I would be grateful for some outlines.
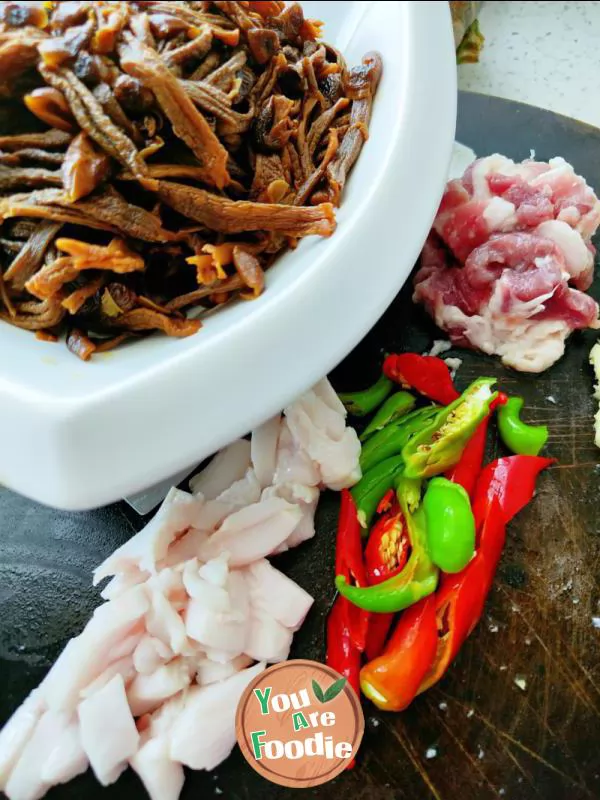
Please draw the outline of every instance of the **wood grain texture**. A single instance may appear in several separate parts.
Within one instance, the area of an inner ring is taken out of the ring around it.
[[[456,379],[460,389],[484,373],[497,376],[505,390],[526,396],[528,420],[549,424],[551,433],[547,451],[561,462],[542,476],[534,502],[510,525],[506,550],[483,619],[443,681],[401,714],[384,714],[365,703],[367,726],[357,768],[327,785],[306,791],[306,797],[331,798],[332,791],[357,800],[453,800],[457,797],[560,800],[583,800],[600,797],[600,753],[598,745],[600,706],[600,630],[593,628],[592,616],[600,616],[600,521],[597,514],[600,488],[600,452],[593,445],[592,373],[586,358],[596,335],[589,333],[572,336],[564,359],[542,376],[524,376],[503,369],[494,359],[451,351],[465,359]],[[98,599],[90,584],[90,569],[142,524],[138,517],[123,504],[87,514],[62,514],[34,505],[6,491],[0,495],[0,660],[0,717],[2,721],[40,680],[66,639],[78,632]],[[461,95],[457,138],[483,155],[496,151],[522,159],[534,148],[540,160],[562,154],[593,186],[600,187],[600,131],[538,109],[478,95]],[[316,597],[315,606],[293,645],[294,657],[324,658],[324,619],[333,598],[333,548],[337,501],[334,495],[325,495],[318,510],[318,535],[299,549],[279,557],[276,563]],[[405,289],[375,328],[332,376],[338,389],[367,385],[376,374],[383,352],[395,349],[425,351],[439,335],[421,311],[410,304],[410,288]],[[218,796],[233,800],[278,800],[292,796],[292,791],[271,785],[252,771],[237,751],[214,773],[189,775],[182,796],[185,800]],[[49,793],[55,800],[107,798],[134,800],[145,796],[136,777],[129,771],[110,790],[103,790],[88,774]],[[425,757],[430,747],[436,750],[436,758]],[[599,298],[599,280],[591,292]],[[369,280],[377,280],[373,265]]]

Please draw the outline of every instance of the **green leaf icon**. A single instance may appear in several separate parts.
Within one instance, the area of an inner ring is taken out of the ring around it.
[[[325,701],[325,697],[323,691],[317,681],[314,678],[312,681],[312,686],[313,692],[316,698],[319,702],[324,703]]]
[[[334,699],[343,689],[347,681],[345,677],[342,677],[334,682],[324,693],[324,698],[322,702],[326,703]]]

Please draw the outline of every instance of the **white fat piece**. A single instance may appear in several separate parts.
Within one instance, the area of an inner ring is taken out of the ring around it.
[[[82,744],[96,777],[102,785],[106,786],[114,782],[126,767],[128,762],[138,749],[139,735],[128,703],[122,676],[116,675],[107,685],[90,697],[80,703],[78,710]]]

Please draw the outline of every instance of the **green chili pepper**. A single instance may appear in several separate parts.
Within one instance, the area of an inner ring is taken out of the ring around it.
[[[342,393],[338,395],[340,399],[350,414],[358,417],[365,416],[372,412],[379,407],[392,391],[395,384],[382,374],[374,385],[365,390],[351,393]]]
[[[548,428],[544,426],[534,426],[524,423],[519,417],[524,404],[523,397],[511,397],[506,403],[498,407],[498,429],[503,442],[514,454],[537,456],[548,440]]]
[[[368,587],[361,587],[348,585],[343,575],[336,576],[336,586],[341,595],[345,597],[353,604],[365,610],[381,613],[393,613],[404,609],[433,593],[437,587],[439,572],[429,556],[427,547],[424,510],[420,506],[413,514],[410,510],[416,502],[417,483],[400,481],[398,492],[399,501],[406,521],[411,547],[411,554],[405,567],[397,574],[379,584]]]
[[[475,523],[468,494],[463,487],[442,477],[435,477],[429,483],[423,501],[426,523],[428,549],[432,560],[442,571],[449,573],[459,572],[471,561],[475,548]]]
[[[386,426],[402,417],[413,409],[416,403],[416,398],[408,392],[403,391],[399,391],[389,397],[379,409],[369,424],[362,433],[360,437],[360,441],[365,441],[368,437]]]
[[[410,438],[420,431],[440,411],[438,406],[428,406],[409,413],[398,421],[391,423],[369,437],[362,447],[360,458],[360,465],[363,473],[367,472],[384,459],[400,454]]]
[[[465,447],[481,421],[488,415],[491,403],[497,395],[491,388],[496,380],[491,378],[480,378],[469,386],[458,399],[446,407],[439,410],[433,420],[417,434],[410,439],[401,452],[405,461],[405,477],[416,478],[430,477],[444,472],[458,462]]]
[[[396,456],[384,460],[365,473],[351,491],[357,510],[357,515],[362,528],[367,529],[380,501],[386,492],[393,487],[398,474],[404,467],[402,456]]]

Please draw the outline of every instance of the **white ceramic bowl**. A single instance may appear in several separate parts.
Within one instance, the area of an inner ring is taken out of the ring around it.
[[[407,278],[432,221],[444,186],[455,131],[456,87],[453,37],[447,2],[386,2],[306,2],[306,14],[325,20],[325,38],[342,48],[350,64],[358,63],[365,52],[376,49],[383,55],[384,71],[375,104],[370,135],[348,183],[338,215],[338,229],[331,239],[304,239],[296,251],[285,254],[268,273],[266,293],[255,302],[240,302],[210,317],[198,335],[182,340],[156,336],[82,363],[61,345],[40,342],[31,334],[0,322],[0,483],[38,501],[66,509],[83,509],[102,505],[139,490],[207,456],[269,417],[323,376],[353,348],[383,312]]]

